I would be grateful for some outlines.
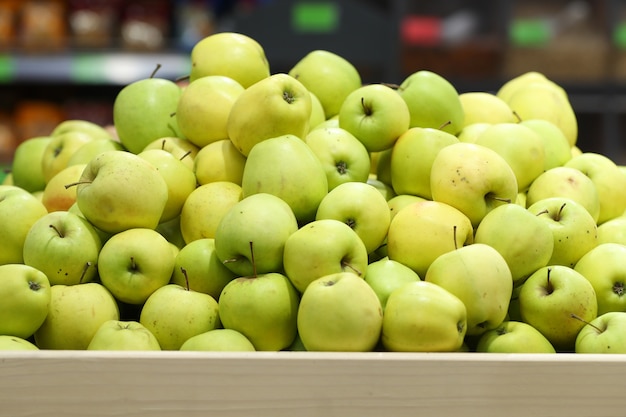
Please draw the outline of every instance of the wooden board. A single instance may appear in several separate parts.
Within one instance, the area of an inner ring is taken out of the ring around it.
[[[339,417],[465,416],[596,417],[625,416],[624,391],[626,384],[626,355],[578,355],[572,354],[538,355],[461,353],[439,354],[273,352],[236,353],[158,352],[93,352],[47,351],[43,352],[4,352],[0,354],[0,416],[30,416],[79,417],[96,416],[154,417],[197,416],[254,417],[310,416]]]

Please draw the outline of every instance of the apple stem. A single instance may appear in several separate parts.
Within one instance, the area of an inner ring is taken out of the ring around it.
[[[597,333],[603,333],[603,330],[601,329],[597,326],[588,321],[585,320],[579,316],[573,313],[570,314],[571,317],[580,321],[592,327],[593,328],[599,332]]]
[[[364,111],[364,113],[366,116],[370,116],[372,113],[371,107],[367,105],[366,105],[364,97],[361,97],[361,104]]]
[[[560,207],[555,217],[555,220],[558,221],[559,221],[562,215],[562,212],[566,205],[566,203],[563,203]]]
[[[453,225],[453,236],[454,246],[455,250],[458,249],[457,238],[457,225]]]
[[[189,151],[187,152],[179,158],[179,160],[183,160],[186,157],[190,155],[191,155],[191,151]]]
[[[548,294],[552,294],[554,290],[553,286],[550,280],[550,276],[551,274],[552,268],[548,268],[547,271],[547,290]]]
[[[131,264],[131,268],[133,271],[136,270],[136,265],[135,260],[133,256],[130,257]]]
[[[56,231],[59,237],[62,238],[65,236],[63,234],[55,225],[51,224],[50,223],[49,227]]]
[[[172,117],[176,116],[176,112],[172,112],[172,114],[171,112],[169,116]]]
[[[512,202],[511,199],[503,198],[495,196],[490,197],[494,200],[499,201],[500,201],[511,204],[510,203]]]
[[[257,278],[257,272],[255,260],[254,255],[253,246],[253,242],[251,241],[250,240],[249,245],[250,249],[251,261],[253,269],[253,277],[256,278]]]
[[[453,123],[449,120],[447,121],[438,127],[438,130],[441,130],[447,126],[452,124]]]
[[[362,274],[362,272],[355,268],[350,264],[346,262],[342,262],[342,269],[345,267],[349,268],[353,271],[359,276],[363,275]]]
[[[513,115],[514,115],[518,122],[519,123],[523,121],[522,119],[516,111],[513,111]]]
[[[65,189],[69,189],[71,187],[83,184],[90,184],[93,182],[91,181],[80,181],[64,185]]]
[[[92,264],[92,262],[88,261],[85,265],[83,269],[79,280],[79,284],[82,283],[87,271]]]
[[[161,147],[162,150],[165,150],[166,140],[164,140],[166,139],[162,140]]]
[[[183,267],[180,268],[180,269],[185,279],[185,287],[187,291],[190,291],[188,275],[186,269]]]
[[[156,74],[161,67],[161,64],[159,63],[157,63],[156,67],[151,74],[149,78],[154,78]]]
[[[177,84],[179,82],[188,81],[190,79],[190,75],[183,75],[178,77],[174,80]]]
[[[545,209],[541,211],[536,214],[536,216],[538,216],[544,214],[548,214],[549,212],[549,210],[547,209]]]

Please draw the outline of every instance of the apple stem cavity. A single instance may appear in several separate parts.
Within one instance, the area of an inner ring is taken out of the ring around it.
[[[181,267],[180,269],[185,279],[185,289],[188,291],[190,291],[189,282],[187,271],[184,267]]]
[[[90,184],[93,182],[91,181],[79,181],[72,183],[64,185],[65,189],[69,189],[70,187],[77,186],[83,184]]]
[[[571,317],[584,323],[587,325],[588,325],[595,329],[599,334],[603,333],[604,330],[602,329],[590,322],[585,320],[579,316],[573,313],[570,313],[570,317]]]
[[[55,225],[51,224],[48,226],[55,231],[57,232],[57,233],[60,238],[64,238],[65,237],[64,235]]]
[[[155,68],[152,73],[151,73],[149,78],[154,78],[156,74],[161,67],[162,65],[159,63],[158,62]]]

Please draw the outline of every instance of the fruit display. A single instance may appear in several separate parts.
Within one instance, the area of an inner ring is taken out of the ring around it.
[[[192,68],[185,84],[160,78],[157,71],[122,88],[114,102],[112,127],[77,119],[64,120],[47,135],[28,138],[16,149],[9,174],[0,187],[0,338],[12,338],[14,343],[0,343],[0,350],[115,350],[377,352],[626,353],[626,170],[609,156],[579,149],[576,116],[565,89],[539,72],[526,72],[505,82],[498,91],[461,93],[441,75],[420,68],[401,82],[363,83],[354,64],[327,50],[306,51],[287,73],[273,73],[260,43],[240,33],[222,32],[199,41],[190,53]]]

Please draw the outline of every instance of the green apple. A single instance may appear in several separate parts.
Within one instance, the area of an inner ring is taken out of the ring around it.
[[[301,293],[317,278],[339,272],[351,272],[361,277],[366,275],[368,263],[368,254],[364,243],[355,231],[344,222],[333,219],[322,219],[313,221],[301,227],[290,235],[285,242],[283,257],[284,271],[297,290]]]
[[[444,77],[434,72],[426,70],[419,70],[404,78],[397,91],[407,104],[411,115],[410,127],[417,127],[441,129],[454,135],[458,134],[463,127],[465,118],[463,107],[456,88]]]
[[[42,217],[49,213],[39,198],[24,189],[17,186],[5,185],[0,185],[0,192],[0,231],[0,265],[12,263],[23,263],[23,244],[30,229],[35,222]]]
[[[357,274],[345,271],[322,276],[312,281],[306,288],[301,297],[297,315],[297,328],[299,336],[304,346],[307,351],[363,352],[372,351],[378,343],[382,331],[383,317],[382,306],[374,290]]]
[[[147,328],[137,321],[131,320],[116,320],[112,319],[101,324],[86,349],[91,350],[128,351],[160,351],[161,349],[157,339]]]
[[[214,298],[207,294],[194,291],[176,284],[168,284],[159,288],[150,295],[141,309],[139,322],[145,327],[156,337],[162,350],[179,350],[183,343],[191,337],[201,334],[219,327],[220,323],[218,303]]]
[[[328,182],[324,168],[315,154],[305,142],[296,136],[292,135],[284,135],[265,140],[255,146],[249,154],[245,164],[242,181],[242,194],[244,198],[259,193],[267,193],[279,197],[289,205],[299,223],[305,223],[314,219],[319,205],[328,192]]]
[[[51,299],[48,313],[44,322],[34,334],[35,344],[41,349],[70,350],[85,350],[100,326],[108,320],[119,320],[119,308],[117,302],[111,293],[102,285],[95,282],[68,286],[60,284],[51,286]]]
[[[53,136],[57,136],[72,131],[78,131],[89,135],[96,139],[102,139],[109,140],[113,139],[111,134],[107,129],[96,123],[88,120],[78,119],[67,119],[55,126],[50,135]]]
[[[182,344],[179,351],[211,351],[234,352],[252,352],[256,351],[255,347],[245,335],[233,329],[217,328],[190,338]]]
[[[171,153],[161,149],[142,150],[137,155],[153,165],[164,180],[167,186],[168,195],[166,203],[158,223],[166,222],[180,216],[184,204],[187,198],[196,188],[197,183],[195,174],[181,160],[177,158]]]
[[[525,191],[537,176],[544,172],[545,158],[545,148],[541,137],[533,130],[519,123],[497,123],[488,128],[477,137],[475,143],[493,150],[499,154],[509,165],[515,174],[518,191]]]
[[[607,156],[601,154],[589,152],[585,152],[567,161],[565,166],[580,170],[592,180],[596,187],[600,202],[600,212],[596,223],[600,224],[611,219],[622,215],[626,210],[626,195],[623,191],[626,187],[626,177],[614,161]]]
[[[432,199],[430,185],[432,162],[442,148],[460,141],[454,135],[438,129],[414,127],[409,129],[399,137],[392,150],[390,164],[391,185],[396,193],[414,195],[428,199]]]
[[[352,92],[344,99],[339,112],[339,126],[352,134],[363,143],[369,152],[376,152],[391,148],[399,137],[409,128],[410,118],[409,108],[397,91],[385,84],[375,83],[362,86]]]
[[[607,243],[617,243],[626,245],[626,216],[620,216],[613,219],[607,221],[598,226],[597,230],[598,236],[598,244]]]
[[[477,138],[488,128],[493,124],[484,122],[482,123],[472,123],[464,126],[461,130],[456,136],[460,142],[464,142],[471,143],[475,143]]]
[[[51,140],[51,136],[42,136],[29,138],[23,141],[16,147],[11,164],[11,172],[13,179],[13,184],[29,192],[40,191],[44,189],[46,183],[46,179],[43,172],[43,156],[48,145]]]
[[[95,229],[88,221],[76,214],[66,211],[56,211],[43,216],[32,225],[26,237],[23,248],[24,263],[45,273],[52,285],[62,284],[71,285],[93,281],[97,274],[97,267],[99,255],[102,245],[100,237]]]
[[[293,135],[301,139],[305,137],[309,130],[309,121],[311,113],[311,98],[307,89],[296,79],[286,74],[276,73],[247,88],[238,97],[231,107],[227,123],[227,132],[228,136],[235,146],[243,155],[248,156],[252,148],[257,144],[267,139],[285,135]]]
[[[531,129],[537,133],[543,142],[545,158],[544,161],[544,170],[548,170],[552,168],[562,166],[571,159],[572,156],[570,143],[561,129],[552,122],[544,119],[529,119],[523,120],[519,123]]]
[[[496,92],[497,96],[506,102],[508,101],[513,94],[525,85],[538,82],[545,83],[552,85],[557,89],[561,88],[546,77],[543,73],[536,71],[527,71],[505,81]]]
[[[476,347],[476,352],[499,353],[519,353],[523,354],[532,353],[556,353],[555,349],[546,337],[540,332],[532,326],[524,322],[516,321],[506,321],[496,328],[483,333],[478,340]]]
[[[395,214],[390,224],[387,237],[387,251],[389,258],[408,266],[422,278],[433,261],[441,255],[473,242],[473,229],[469,218],[456,208],[444,203],[426,200],[418,202],[411,203]]]
[[[116,299],[125,303],[136,305],[143,304],[154,291],[169,283],[174,267],[175,257],[168,241],[159,233],[153,229],[141,228],[133,228],[115,234],[103,245],[98,258],[98,272],[101,283],[114,295]]]
[[[576,337],[574,353],[600,354],[622,354],[626,353],[626,340],[623,335],[626,329],[626,312],[609,312],[602,314],[585,324]]]
[[[403,285],[392,291],[388,298],[384,312],[383,319],[381,342],[387,351],[402,352],[450,352],[459,350],[463,344],[467,328],[467,310],[464,303],[456,296],[441,286],[425,281],[418,280]]]
[[[366,147],[353,135],[346,130],[339,127],[325,127],[312,130],[305,138],[306,143],[321,162],[327,177],[328,187],[329,191],[341,184],[352,181],[361,182],[366,182],[369,176],[371,165],[370,157]]]
[[[210,75],[196,79],[185,87],[179,100],[176,112],[176,118],[180,131],[185,138],[200,148],[216,141],[228,139],[227,124],[230,111],[235,101],[245,89],[236,81],[229,77],[221,75]]]
[[[484,91],[471,91],[458,94],[462,106],[464,115],[463,128],[469,125],[477,123],[489,123],[493,124],[502,123],[515,123],[517,120],[513,112],[506,102],[493,93]]]
[[[270,76],[270,67],[262,46],[254,39],[241,33],[227,32],[217,32],[202,39],[195,44],[191,52],[191,67],[190,78],[191,82],[203,77],[213,75],[227,76],[238,82],[242,87],[247,88],[261,80]]]
[[[136,154],[140,152],[150,143],[160,138],[175,136],[182,136],[175,115],[181,94],[181,88],[173,81],[160,78],[152,77],[135,81],[123,87],[115,97],[113,105],[113,120],[120,142],[128,151]]]
[[[198,186],[195,190],[190,193],[182,207],[180,217],[180,226],[182,237],[187,244],[195,240],[205,238],[214,238],[216,230],[223,216],[238,202],[242,199],[242,190],[240,185],[229,181],[218,181]]]
[[[76,201],[76,187],[66,187],[67,184],[77,183],[80,179],[86,164],[71,165],[64,168],[52,177],[47,183],[41,196],[41,201],[49,212],[68,210]]]
[[[626,301],[625,292],[626,272],[623,267],[623,260],[626,259],[626,246],[618,243],[602,243],[590,250],[580,258],[574,267],[574,269],[585,277],[592,285],[596,294],[598,315],[613,311],[621,311],[626,312]]]
[[[582,256],[597,245],[597,226],[591,215],[582,205],[570,199],[562,197],[552,197],[539,200],[527,208],[530,212],[548,223],[552,231],[554,242],[552,255],[547,265],[561,265],[573,267]]]
[[[308,124],[309,126],[309,131],[310,131],[320,124],[325,122],[326,118],[325,117],[325,112],[322,104],[317,96],[309,90],[309,93],[311,97],[311,112]]]
[[[121,143],[112,139],[105,139],[103,140],[93,140],[84,144],[74,151],[68,160],[66,165],[69,166],[86,164],[102,152],[112,150],[126,150]]]
[[[278,351],[290,346],[294,339],[297,331],[297,320],[299,300],[298,292],[285,275],[275,272],[269,272],[256,275],[235,278],[224,287],[219,298],[219,311],[220,319],[224,328],[238,331],[246,337],[258,351]]]
[[[5,264],[0,266],[0,297],[3,301],[0,305],[0,335],[9,335],[26,339],[32,336],[43,323],[48,313],[51,297],[50,283],[45,273],[33,267],[22,264]]]
[[[513,282],[511,272],[503,256],[495,249],[488,245],[480,243],[474,243],[440,255],[432,262],[425,275],[424,280],[441,286],[456,296],[465,304],[467,311],[467,335],[477,336],[500,325],[506,319],[513,288]]]
[[[28,340],[19,337],[7,335],[0,335],[0,351],[13,351],[36,350],[40,350],[37,346]]]
[[[63,169],[68,166],[68,163],[73,154],[83,145],[93,141],[92,137],[85,133],[79,132],[67,132],[51,138],[47,145],[41,158],[42,170],[45,181],[48,182],[52,177]]]
[[[392,220],[399,211],[413,203],[423,201],[429,200],[422,197],[413,195],[403,194],[398,194],[387,201],[389,207]]]
[[[80,210],[87,219],[97,227],[105,232],[114,233],[136,227],[155,228],[159,223],[168,199],[168,186],[162,176],[152,164],[129,151],[105,151],[93,159],[86,166],[80,179],[77,183],[76,201]]]
[[[371,175],[370,176],[367,181],[367,183],[373,186],[382,194],[386,201],[388,201],[397,195],[393,189],[391,185],[387,184]]]
[[[576,337],[585,324],[571,315],[577,316],[585,321],[591,321],[597,317],[597,306],[596,295],[592,285],[583,275],[568,266],[558,265],[552,265],[541,268],[534,273],[524,282],[519,293],[519,307],[522,321],[526,322],[538,330],[547,338],[557,351],[574,351]]]
[[[241,185],[242,181],[244,168],[246,161],[246,157],[238,151],[229,139],[224,139],[208,144],[201,148],[194,159],[194,163],[193,170],[199,185],[203,185],[211,182],[222,181],[228,181],[236,184]]]
[[[319,204],[315,219],[334,219],[342,221],[352,228],[362,240],[366,248],[368,254],[380,247],[386,239],[391,217],[388,203],[378,190],[371,185],[363,182],[346,182],[329,191]]]
[[[514,171],[502,156],[495,151],[485,146],[470,143],[460,142],[442,148],[433,161],[431,171],[431,191],[433,200],[448,204],[458,209],[468,217],[475,228],[487,213],[497,206],[515,201],[518,193],[517,181]]]
[[[361,75],[353,64],[342,56],[327,50],[312,50],[302,58],[289,70],[289,74],[298,80],[318,98],[324,110],[325,120],[338,114],[342,104],[348,95],[362,86]]]
[[[372,155],[377,154],[375,164],[376,165],[374,173],[376,179],[384,183],[389,186],[392,186],[392,182],[391,162],[393,151],[397,142],[397,140],[393,147],[382,151],[369,153]],[[371,155],[369,159],[372,159]]]
[[[299,227],[295,216],[288,204],[278,197],[267,193],[257,193],[244,198],[233,206],[221,219],[215,232],[215,253],[228,269],[238,276],[252,276],[258,274],[283,271],[283,253],[286,241]]]
[[[392,260],[385,256],[379,260],[369,263],[365,274],[363,278],[370,285],[377,295],[384,311],[390,294],[397,288],[407,283],[421,280],[420,278],[413,270],[397,261]]]
[[[154,140],[147,145],[143,150],[156,149],[161,149],[171,153],[180,160],[188,167],[193,170],[195,157],[199,151],[199,147],[184,138],[176,137],[165,137]]]
[[[181,286],[186,285],[192,290],[209,294],[215,299],[219,301],[219,296],[225,285],[237,276],[223,264],[217,256],[215,249],[215,240],[212,238],[196,239],[182,247],[175,258],[174,271],[170,282]]]
[[[475,230],[474,242],[487,244],[494,248],[504,257],[510,270],[514,283],[520,282],[538,269],[547,265],[551,258],[554,245],[553,233],[548,223],[518,204],[506,204],[497,207],[486,215]]]
[[[586,208],[596,222],[600,214],[600,200],[596,186],[593,181],[582,172],[574,168],[565,166],[559,166],[547,170],[537,177],[528,189],[526,195],[526,206],[529,207],[538,201],[546,198],[557,197],[568,198],[575,201]]]

